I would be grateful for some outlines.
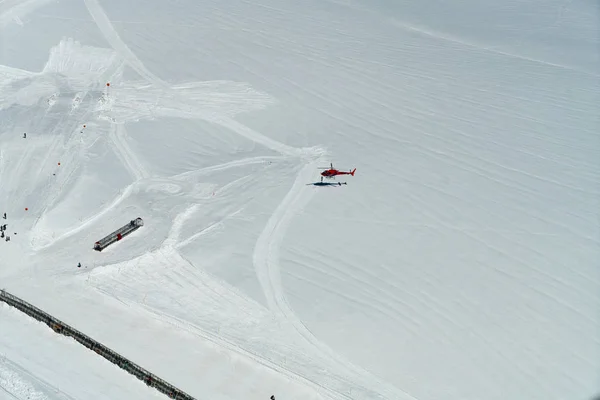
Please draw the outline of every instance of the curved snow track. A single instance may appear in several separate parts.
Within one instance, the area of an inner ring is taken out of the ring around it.
[[[256,244],[253,260],[257,275],[270,309],[277,314],[279,318],[291,324],[298,333],[320,354],[327,354],[338,369],[351,377],[353,382],[362,386],[373,394],[380,393],[384,398],[411,399],[416,399],[407,394],[369,374],[364,370],[354,365],[336,353],[328,346],[315,337],[294,312],[286,299],[281,279],[279,260],[279,251],[286,232],[294,217],[309,203],[315,192],[314,190],[306,189],[305,182],[309,181],[313,172],[324,160],[307,163],[299,173],[292,187],[271,217]]]

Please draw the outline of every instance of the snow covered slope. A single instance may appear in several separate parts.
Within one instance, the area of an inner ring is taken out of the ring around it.
[[[600,390],[597,378],[600,367],[600,243],[599,32],[596,6],[589,2],[537,1],[485,1],[437,2],[401,1],[181,0],[177,2],[96,0],[29,1],[0,3],[0,213],[6,212],[10,242],[0,242],[0,286],[51,313],[198,398],[239,399],[379,399],[587,399]],[[25,320],[4,310],[0,322],[14,326],[0,336],[3,361],[2,387],[19,399],[19,383],[28,376],[49,399],[69,371],[46,373],[48,356],[69,350],[49,332],[36,351],[37,333],[20,334]],[[90,374],[65,393],[82,400],[87,389],[107,398],[146,398],[148,394],[132,377],[115,378],[101,366],[105,361],[81,350],[76,369]],[[144,218],[144,227],[101,253],[91,250],[94,242],[137,216]],[[320,169],[331,162],[339,169],[357,168],[356,176],[337,178],[346,186],[316,187]]]
[[[156,399],[165,398],[162,394],[124,373],[121,369],[96,355],[70,338],[58,336],[44,324],[35,321],[3,303],[0,307],[0,321],[2,321],[2,330],[0,334],[0,399],[11,399],[68,400],[83,398],[90,399],[123,398],[145,398]]]

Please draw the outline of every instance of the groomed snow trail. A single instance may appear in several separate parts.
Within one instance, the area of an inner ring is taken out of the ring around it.
[[[354,377],[353,381],[360,384],[376,393],[382,394],[384,398],[411,399],[415,398],[369,374],[334,352],[330,347],[318,340],[297,316],[287,301],[282,284],[279,260],[279,253],[286,231],[294,218],[310,201],[316,192],[313,188],[308,189],[305,184],[314,176],[314,172],[326,159],[322,158],[306,164],[298,174],[290,190],[272,215],[257,241],[254,253],[253,260],[257,275],[270,309],[282,319],[293,325],[295,330],[316,350],[322,354],[326,354],[334,360],[338,369]]]

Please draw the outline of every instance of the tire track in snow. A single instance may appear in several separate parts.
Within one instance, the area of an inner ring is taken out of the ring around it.
[[[298,175],[290,190],[270,218],[257,241],[253,256],[253,263],[260,283],[267,300],[268,307],[273,311],[278,312],[288,320],[292,313],[284,296],[277,261],[279,254],[278,249],[282,241],[284,232],[292,216],[305,205],[309,202],[314,192],[302,192],[302,187],[311,170],[315,169],[316,161],[304,166]]]
[[[123,164],[129,171],[135,180],[138,180],[149,177],[149,175],[143,164],[138,158],[135,152],[132,151],[127,142],[125,137],[126,135],[126,131],[123,124],[112,124],[108,134],[116,154]]]
[[[280,153],[281,154],[291,156],[299,156],[304,153],[302,149],[298,149],[284,144],[267,137],[230,118],[210,118],[209,121],[229,129],[250,140],[256,143],[264,145],[264,146]]]
[[[122,40],[97,0],[84,0],[87,9],[103,35],[115,51],[138,73],[149,82],[161,88],[166,92],[176,93],[182,97],[186,97],[170,85],[155,75],[146,68],[142,62],[129,48],[126,43]],[[206,121],[214,123],[231,130],[248,139],[264,146],[281,154],[292,156],[300,156],[308,153],[304,150],[288,146],[273,139],[267,137],[245,126],[230,118],[203,115],[198,112],[198,116]]]
[[[175,217],[170,231],[167,238],[166,238],[161,247],[161,252],[164,247],[171,249],[175,247],[178,243],[184,223],[194,215],[201,206],[198,204],[193,204],[184,211],[180,213]]]
[[[217,335],[191,322],[172,315],[165,315],[161,310],[147,304],[133,303],[126,303],[127,307],[135,308],[148,313],[155,317],[162,322],[199,337],[221,348],[253,361],[262,366],[286,377],[295,382],[305,385],[318,391],[323,394],[326,398],[333,400],[349,400],[349,397],[336,391],[322,385],[280,364],[273,362],[259,354],[252,352],[220,335]],[[177,252],[170,252],[166,249],[166,254],[161,252],[162,256],[171,260],[175,259],[179,259],[183,262],[191,264]],[[119,301],[115,295],[108,293],[104,294]],[[94,290],[103,291],[97,287],[94,287]]]
[[[120,191],[120,192],[112,201],[112,202],[95,214],[86,219],[74,228],[58,236],[51,241],[45,244],[36,246],[32,242],[32,247],[34,251],[46,249],[56,243],[82,231],[92,224],[99,220],[105,215],[129,197],[133,193],[138,190],[140,185],[146,182],[135,181]],[[176,175],[169,178],[160,178],[155,181],[162,182],[170,179],[177,180],[181,180],[197,174],[202,175],[217,171],[264,162],[266,160],[277,159],[280,157],[254,157],[212,166],[193,171],[189,171],[183,174]],[[148,181],[149,186],[155,180]]]
[[[171,177],[174,179],[191,179],[195,177],[236,167],[245,166],[285,159],[280,156],[259,156],[257,157],[253,157],[236,160],[221,164],[213,165],[196,170],[183,172],[182,173]]]
[[[257,276],[268,303],[268,307],[282,319],[292,324],[296,331],[313,347],[321,354],[327,354],[340,370],[353,377],[356,385],[364,385],[365,389],[378,394],[385,393],[385,398],[406,399],[417,400],[408,394],[370,374],[361,368],[354,365],[339,355],[328,346],[316,338],[297,316],[287,301],[282,286],[279,264],[279,250],[287,228],[294,216],[308,204],[316,191],[305,190],[305,182],[311,177],[313,169],[324,160],[316,160],[306,164],[299,173],[292,187],[271,217],[267,223],[256,244],[253,256],[253,261]]]
[[[242,212],[245,208],[241,208],[236,211],[231,213],[224,217],[212,223],[204,228],[200,231],[196,233],[184,240],[178,242],[175,246],[176,249],[186,246],[194,242],[198,238],[211,232],[217,228],[223,225],[226,220],[234,217],[238,214]]]
[[[182,228],[184,224],[187,220],[191,219],[193,214],[197,212],[200,207],[200,204],[193,204],[175,217],[173,224],[167,238],[162,245],[171,248],[179,248],[192,242],[199,237],[211,231],[224,223],[224,221],[240,213],[245,207],[240,208],[219,219],[188,238],[184,240],[180,239]],[[213,195],[219,195],[250,181],[254,174],[249,174],[231,182],[218,189],[214,190]]]
[[[128,186],[106,207],[94,215],[88,218],[71,230],[62,234],[42,245],[36,245],[32,240],[31,246],[34,251],[39,251],[48,248],[56,243],[80,232],[100,219],[128,197],[133,192],[136,187],[136,183],[133,183]]]
[[[84,0],[86,6],[89,12],[102,34],[116,52],[125,59],[132,69],[133,69],[144,78],[156,85],[165,89],[169,89],[169,85],[150,72],[128,47],[120,37],[114,28],[112,24],[97,0]]]
[[[79,168],[83,149],[83,143],[80,132],[79,126],[81,121],[86,121],[94,112],[93,104],[89,104],[86,109],[80,109],[80,106],[73,109],[67,114],[60,117],[59,122],[52,128],[53,139],[41,162],[36,178],[33,182],[38,182],[45,169],[49,168],[49,164],[50,156],[56,156],[57,159],[66,158],[70,162],[62,167],[60,173],[57,173],[57,177],[64,176],[63,178],[55,180],[47,186],[44,191],[46,200],[43,204],[36,220],[31,229],[30,238],[31,247],[35,251],[46,248],[55,243],[58,239],[49,240],[44,234],[37,229],[40,222],[59,196],[64,186],[69,183],[71,178],[75,171]],[[76,122],[68,122],[74,115]],[[87,95],[87,91],[80,93],[83,96]],[[66,136],[61,133],[68,132]],[[43,244],[35,244],[40,242],[41,240]],[[76,151],[78,147],[80,151]]]

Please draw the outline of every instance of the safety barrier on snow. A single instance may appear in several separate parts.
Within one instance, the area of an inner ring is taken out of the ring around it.
[[[57,333],[72,337],[81,344],[136,377],[155,389],[173,399],[182,400],[196,400],[189,395],[120,355],[103,345],[43,311],[19,298],[9,293],[4,290],[0,290],[0,300],[17,309],[37,320],[46,324]]]
[[[142,219],[138,217],[134,220],[132,220],[127,224],[108,235],[98,241],[94,245],[94,250],[101,251],[110,245],[120,240],[131,233],[136,230],[144,224]]]

